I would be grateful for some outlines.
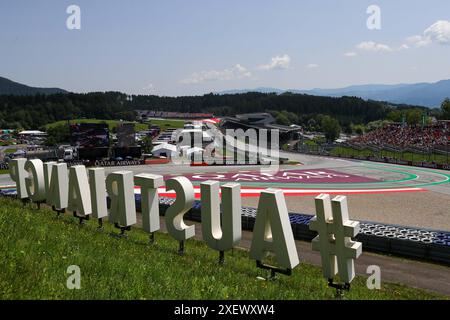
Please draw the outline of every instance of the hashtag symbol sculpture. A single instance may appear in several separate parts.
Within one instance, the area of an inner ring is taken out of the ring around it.
[[[356,236],[359,232],[360,227],[359,222],[349,220],[348,213],[347,198],[344,196],[338,196],[331,200],[329,194],[322,194],[315,198],[316,216],[311,221],[309,226],[310,230],[317,231],[318,235],[312,241],[312,250],[320,252],[322,265],[323,276],[331,281],[338,273],[341,280],[347,284],[351,282],[355,276],[354,264],[354,260],[360,256],[362,251],[362,243],[353,241],[351,238]]]

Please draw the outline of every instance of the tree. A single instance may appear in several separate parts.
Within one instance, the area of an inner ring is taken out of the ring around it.
[[[48,135],[47,137],[46,144],[47,146],[51,146],[55,145],[59,143],[69,142],[70,140],[70,130],[68,124],[64,123],[65,124],[60,124],[49,128],[46,130]],[[45,130],[44,127],[43,130]]]
[[[409,109],[406,114],[406,119],[408,124],[411,125],[416,125],[420,123],[422,118],[422,114],[423,114],[422,110],[418,109]]]
[[[401,122],[402,118],[402,111],[398,110],[394,110],[394,111],[389,112],[387,116],[387,119],[394,122]]]
[[[48,136],[45,142],[45,145],[51,147],[56,145],[57,143],[56,139],[54,139],[56,138],[52,136]]]
[[[442,119],[446,120],[450,120],[450,99],[448,98],[446,98],[442,103],[441,105]]]
[[[152,138],[149,136],[147,136],[143,139],[142,144],[142,145],[144,153],[151,153],[151,152],[153,149]]]
[[[276,120],[277,124],[284,125],[289,125],[291,124],[289,120],[285,114],[281,113],[280,113],[276,116]]]
[[[353,125],[352,128],[354,132],[358,135],[360,135],[364,134],[365,129],[364,125],[359,124],[357,125]]]
[[[353,124],[349,123],[351,124],[345,125],[344,125],[342,129],[345,134],[350,135],[352,134],[354,130],[353,129]]]
[[[387,120],[378,120],[376,121],[370,122],[366,125],[365,132],[370,132],[376,130],[385,126],[391,122]]]
[[[283,110],[281,113],[289,120],[290,124],[298,124],[299,120],[298,116],[295,113],[286,111],[287,110]]]
[[[60,120],[77,119],[121,120],[128,121],[135,120],[136,115],[134,110],[143,108],[149,110],[173,112],[191,112],[212,113],[218,116],[233,116],[240,113],[271,112],[276,119],[279,113],[278,122],[286,125],[297,124],[314,131],[320,129],[321,119],[318,114],[329,115],[337,119],[343,128],[349,128],[351,123],[366,124],[373,121],[385,119],[392,110],[401,110],[400,114],[412,107],[407,105],[394,105],[390,103],[374,101],[367,101],[354,97],[324,97],[290,93],[281,95],[252,92],[240,94],[209,94],[201,96],[191,96],[173,97],[149,95],[133,96],[133,99],[127,99],[127,95],[117,92],[93,92],[84,94],[71,93],[29,96],[22,96],[0,95],[0,127],[13,128],[11,124],[17,123],[16,127],[22,127],[26,129],[34,129]],[[399,120],[399,112],[391,115],[392,119]],[[441,117],[441,112],[436,116]]]
[[[338,138],[340,134],[341,130],[341,128],[338,121],[335,119],[327,115],[326,115],[322,117],[321,124],[322,130],[325,135],[325,137],[328,141],[332,142]]]
[[[316,129],[317,121],[312,118],[310,119],[309,119],[307,123],[308,129],[310,131],[315,131]]]

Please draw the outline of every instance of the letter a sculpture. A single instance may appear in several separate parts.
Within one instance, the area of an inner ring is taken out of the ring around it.
[[[321,256],[323,275],[329,282],[329,286],[336,288],[339,294],[342,289],[349,290],[351,282],[355,276],[354,264],[354,260],[360,256],[362,251],[362,243],[353,241],[351,238],[356,236],[359,232],[360,225],[359,222],[349,220],[348,214],[347,199],[345,196],[337,196],[331,202],[329,194],[322,194],[315,198],[316,216],[311,221],[309,226],[310,230],[317,231],[318,235],[312,241],[312,250],[320,252]],[[341,281],[345,283],[344,285],[333,284],[333,279],[337,273]]]

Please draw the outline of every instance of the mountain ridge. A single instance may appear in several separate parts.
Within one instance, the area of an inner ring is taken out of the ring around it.
[[[22,84],[0,76],[0,95],[27,95],[44,94],[67,93],[67,91],[63,89],[58,88],[54,88],[34,87]]]
[[[340,88],[325,89],[317,88],[308,90],[290,89],[285,90],[276,88],[271,88],[263,87],[252,89],[229,90],[218,92],[218,94],[227,94],[253,92],[272,93],[280,94],[288,92],[299,94],[305,94],[319,96],[328,96],[333,97],[352,96],[359,97],[366,100],[371,100],[384,101],[399,104],[419,105],[432,108],[439,107],[442,102],[445,98],[450,97],[450,79],[430,83],[426,82],[407,84],[395,84],[391,85],[387,84],[354,85]]]
[[[380,84],[352,85],[347,87],[326,89],[318,88],[308,90],[294,89],[283,89],[267,87],[260,87],[253,89],[239,89],[214,92],[221,95],[230,94],[241,94],[251,92],[265,93],[266,94],[273,93],[279,95],[287,92],[317,96],[333,97],[352,96],[361,98],[365,100],[371,100],[388,102],[396,104],[404,104],[422,106],[431,108],[438,107],[446,98],[450,98],[450,79],[430,83],[426,82],[407,84]],[[67,93],[69,92],[58,87],[53,88],[35,87],[22,84],[0,76],[0,95],[25,95]]]

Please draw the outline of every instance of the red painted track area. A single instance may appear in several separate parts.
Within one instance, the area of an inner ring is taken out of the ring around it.
[[[325,183],[357,183],[378,182],[379,180],[339,172],[334,170],[326,169],[312,169],[308,170],[281,170],[276,172],[252,171],[246,171],[222,173],[212,173],[190,174],[183,175],[193,182],[200,182],[209,180],[213,180],[225,182],[234,182],[238,183],[243,182],[254,182],[295,183]],[[167,175],[163,178],[166,180],[172,177]]]
[[[232,182],[241,184],[241,195],[244,197],[258,197],[262,191],[268,188],[281,188],[284,192],[284,196],[314,196],[322,193],[335,194],[370,194],[400,192],[420,192],[426,190],[422,188],[410,187],[403,187],[390,188],[381,186],[378,188],[369,188],[373,184],[384,183],[380,180],[348,173],[345,173],[330,169],[315,168],[311,169],[280,170],[275,172],[270,172],[262,170],[240,170],[237,172],[203,172],[174,175],[163,175],[165,180],[181,175],[189,179],[195,186],[195,194],[196,198],[200,198],[200,183],[209,180],[218,181],[222,183]],[[175,193],[162,187],[159,191],[160,196],[169,197],[176,197]],[[140,192],[138,187],[136,193]]]

